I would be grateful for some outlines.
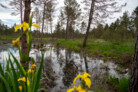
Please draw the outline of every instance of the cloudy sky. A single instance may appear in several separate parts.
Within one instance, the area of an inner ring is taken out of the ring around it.
[[[0,21],[1,19],[3,23],[9,25],[7,26],[11,26],[15,23],[17,23],[18,25],[19,21],[19,15],[17,16],[12,16],[11,14],[11,10],[0,7]],[[109,23],[110,23],[116,20],[116,18],[120,18],[118,17],[122,16],[123,12],[125,11],[129,11],[130,15],[132,12],[136,7],[137,5],[138,7],[138,0],[122,0],[122,2],[127,2],[127,6],[123,8],[122,12],[119,13],[114,15],[116,17],[113,19],[106,22]],[[58,1],[58,5],[57,8],[59,8],[63,6],[64,6],[64,0],[56,0]],[[7,5],[8,5],[8,0],[0,0],[0,3]],[[78,0],[76,1],[80,3],[82,1],[83,0]],[[59,12],[58,14],[58,10],[56,16],[58,16]],[[56,24],[56,21],[54,21],[54,24]],[[57,18],[54,19],[57,20]]]

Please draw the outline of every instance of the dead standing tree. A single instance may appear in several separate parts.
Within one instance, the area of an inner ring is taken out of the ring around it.
[[[89,31],[91,27],[92,22],[94,24],[104,23],[104,19],[108,17],[114,13],[119,12],[122,8],[122,7],[126,5],[127,4],[121,5],[118,4],[119,0],[84,0],[84,2],[87,7],[86,9],[90,10],[89,11],[89,17],[88,21],[87,28],[85,36],[83,43],[83,48],[84,46],[85,48],[88,37]]]

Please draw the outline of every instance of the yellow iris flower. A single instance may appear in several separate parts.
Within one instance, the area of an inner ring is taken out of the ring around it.
[[[23,29],[23,31],[25,31],[29,29],[29,24],[25,22],[21,23],[23,24],[17,25],[16,24],[15,31],[16,33],[18,29],[22,27]],[[32,26],[40,28],[41,27],[37,24],[32,24]]]
[[[17,39],[12,41],[14,47],[15,46],[16,47],[20,47],[20,39],[18,37]]]
[[[23,78],[19,78],[18,81],[21,81],[26,82],[26,81],[25,77],[21,77]],[[27,83],[28,87],[30,83],[27,77]]]
[[[82,78],[85,82],[88,87],[90,88],[91,86],[91,81],[89,77],[91,77],[91,75],[85,72],[83,75],[79,74],[74,78],[73,82],[75,85],[75,83],[78,78]]]
[[[26,82],[26,81],[25,77],[21,77],[23,78],[19,78],[18,81],[21,81]]]
[[[25,22],[23,22],[22,26],[23,24],[23,31],[24,31],[28,30],[29,26],[29,24]]]
[[[30,83],[27,77],[27,83],[28,87]]]
[[[35,71],[30,69],[29,68],[28,73],[31,73]]]
[[[31,69],[37,68],[36,67],[36,65],[35,64],[31,64]]]
[[[78,87],[74,86],[74,87],[67,90],[67,92],[71,92],[75,91],[80,92],[87,92],[83,89],[82,89],[80,85]]]
[[[22,86],[19,86],[20,91],[22,91]]]

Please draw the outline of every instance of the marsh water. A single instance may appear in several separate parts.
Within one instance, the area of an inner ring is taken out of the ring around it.
[[[74,86],[73,81],[73,80],[78,73],[82,73],[87,72],[92,75],[91,76],[92,86],[92,90],[96,91],[94,90],[101,88],[106,88],[106,90],[111,90],[109,86],[105,80],[107,79],[107,77],[111,75],[120,78],[126,76],[128,76],[128,72],[122,73],[118,72],[117,69],[119,66],[113,62],[111,61],[105,61],[101,59],[89,57],[80,53],[68,50],[65,49],[58,46],[54,46],[50,44],[46,44],[44,48],[45,49],[44,58],[43,71],[43,75],[42,73],[43,79],[41,85],[44,88],[48,90],[45,92],[66,92],[67,89]],[[5,67],[6,62],[6,58],[8,58],[8,50],[11,51],[19,60],[19,54],[17,49],[12,47],[12,45],[10,44],[1,44],[0,49],[0,62],[3,67]],[[37,48],[33,48],[31,51],[30,56],[34,58],[38,66],[40,66],[39,65],[41,58],[41,49]],[[74,85],[78,85],[80,82],[79,78]]]

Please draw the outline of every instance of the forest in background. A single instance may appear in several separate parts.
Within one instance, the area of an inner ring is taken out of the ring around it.
[[[89,39],[96,39],[113,40],[119,41],[123,40],[127,40],[131,39],[129,40],[135,39],[136,35],[136,27],[134,23],[134,18],[135,18],[133,14],[130,16],[129,12],[124,12],[122,17],[118,18],[116,21],[111,23],[110,25],[108,24],[102,25],[104,24],[99,24],[98,26],[93,28],[89,33]],[[58,22],[55,28],[55,29],[52,34],[50,33],[43,33],[43,38],[64,38],[62,39],[66,38],[66,31],[64,27]],[[1,22],[0,23],[0,31],[1,29],[0,33],[1,37],[4,37],[4,35],[7,39],[11,37],[15,37],[18,35],[16,34],[21,34],[21,31],[15,32],[17,33],[13,32],[15,26],[9,27]],[[81,25],[80,30],[75,30],[71,25],[69,28],[69,37],[70,39],[77,38],[83,38],[85,34],[84,33],[86,29],[86,23],[82,22]],[[34,30],[32,33],[35,38],[39,38],[41,35],[41,34],[40,30]]]

